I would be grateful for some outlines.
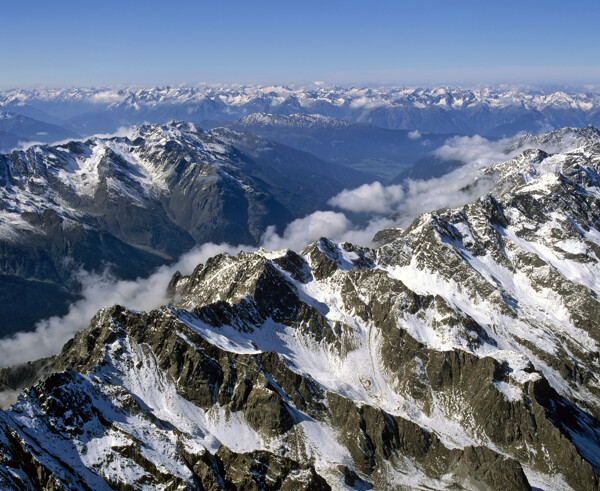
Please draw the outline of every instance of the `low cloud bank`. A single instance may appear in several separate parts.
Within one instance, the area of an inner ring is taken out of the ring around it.
[[[461,161],[475,169],[485,167],[493,163],[505,161],[507,158],[511,158],[511,154],[516,154],[522,151],[521,146],[511,152],[508,148],[513,140],[511,139],[503,139],[495,141],[491,141],[479,135],[472,136],[454,137],[449,139],[440,147],[434,151],[435,155],[445,160],[457,160]]]
[[[403,186],[399,185],[384,186],[377,181],[370,184],[364,184],[352,190],[344,190],[329,200],[329,204],[350,211],[384,214],[392,211],[395,205],[402,201],[404,194]]]
[[[374,217],[366,226],[359,226],[350,221],[344,213],[328,211],[317,211],[303,218],[292,221],[280,236],[276,233],[274,227],[269,227],[263,237],[260,245],[269,250],[292,249],[298,251],[323,236],[338,242],[351,242],[358,245],[365,246],[373,246],[372,239],[376,232],[382,229],[393,225],[393,220],[383,216]]]
[[[351,228],[352,224],[344,214],[330,211],[317,211],[303,218],[294,220],[289,224],[281,235],[276,234],[274,227],[268,227],[262,239],[261,243],[262,247],[269,250],[290,249],[298,250],[323,236],[331,237],[338,236]]]
[[[39,322],[33,332],[20,332],[12,337],[0,339],[0,362],[2,366],[9,366],[57,354],[64,344],[77,331],[88,326],[91,319],[99,309],[116,304],[122,304],[132,309],[151,310],[167,303],[166,288],[173,274],[178,270],[184,274],[190,274],[198,264],[203,263],[210,257],[223,252],[236,254],[241,250],[251,250],[250,246],[232,246],[228,244],[219,244],[207,243],[183,255],[177,263],[159,268],[147,278],[128,281],[115,279],[110,273],[96,274],[80,271],[76,276],[82,287],[82,298],[71,305],[67,314],[61,317],[53,317]]]

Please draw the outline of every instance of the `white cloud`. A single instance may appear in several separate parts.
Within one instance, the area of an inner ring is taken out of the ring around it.
[[[540,143],[536,137],[531,138],[530,135],[518,135],[513,138],[508,138],[492,141],[478,135],[472,136],[454,137],[449,139],[440,147],[434,151],[435,155],[445,160],[458,160],[463,162],[473,169],[477,170],[495,163],[502,163],[514,157],[527,149],[540,149],[550,153],[565,152],[581,146],[581,141],[573,134],[567,134],[554,141],[550,139],[547,143]]]
[[[481,168],[497,162],[502,162],[509,158],[506,150],[512,140],[506,139],[495,141],[491,141],[478,135],[473,136],[453,137],[446,141],[445,144],[434,151],[435,155],[445,160],[459,160],[468,164],[475,168]]]
[[[0,409],[5,409],[9,407],[14,404],[17,400],[18,396],[21,393],[18,391],[10,390],[0,391]]]
[[[286,228],[281,236],[276,233],[274,227],[269,227],[263,236],[261,244],[265,249],[276,250],[287,248],[295,250],[301,249],[310,243],[322,237],[327,237],[332,238],[344,233],[352,228],[352,224],[343,213],[338,213],[330,211],[318,211],[303,218],[292,221]]]
[[[360,226],[351,222],[345,214],[328,211],[319,211],[303,218],[295,220],[289,224],[281,236],[275,233],[274,228],[270,227],[263,237],[261,246],[268,250],[290,249],[298,251],[322,237],[326,237],[337,242],[350,242],[357,245],[368,247],[374,245],[372,239],[378,231],[394,225],[394,221],[386,217],[376,216],[365,225]]]
[[[489,192],[493,183],[486,180],[479,180],[476,187],[465,190],[465,186],[472,183],[478,172],[474,169],[461,168],[440,178],[436,178],[424,181],[408,181],[404,200],[398,206],[396,210],[399,226],[406,227],[417,217],[421,214],[442,208],[454,208],[462,206],[473,201]]]
[[[395,226],[395,221],[386,217],[375,217],[362,227],[356,226],[343,232],[336,236],[332,237],[333,240],[339,242],[348,242],[365,247],[374,247],[373,238],[378,231]]]
[[[471,184],[480,175],[482,170],[493,164],[506,161],[521,152],[523,147],[509,152],[507,149],[512,141],[507,139],[492,141],[478,135],[470,137],[453,137],[446,141],[444,145],[437,149],[433,154],[445,160],[456,160],[464,162],[462,166],[440,177],[426,180],[408,180],[404,185],[405,194],[403,200],[399,202],[396,208],[400,226],[406,226],[420,214],[445,207],[451,208],[462,206],[474,200],[490,191],[493,182],[485,180],[480,180],[475,188],[465,189],[467,185]]]
[[[421,133],[417,130],[416,130],[408,132],[408,136],[409,138],[415,140],[420,138],[421,137]]]
[[[34,331],[19,333],[9,338],[0,339],[0,362],[4,367],[53,355],[59,352],[65,342],[71,338],[75,332],[88,326],[91,319],[99,309],[119,303],[129,308],[147,311],[167,303],[166,292],[167,286],[174,273],[178,270],[184,274],[189,274],[198,264],[203,263],[210,257],[223,252],[236,254],[241,250],[252,250],[251,246],[233,246],[226,244],[217,244],[207,243],[183,255],[177,263],[159,268],[148,278],[128,281],[115,279],[110,273],[94,274],[82,271],[76,275],[82,286],[82,298],[71,305],[67,314],[61,317],[53,317],[39,322]]]
[[[365,184],[351,190],[344,190],[329,200],[329,204],[349,211],[358,212],[369,212],[383,214],[391,212],[395,205],[401,201],[405,195],[401,185],[383,186],[380,182],[376,181],[370,184]]]

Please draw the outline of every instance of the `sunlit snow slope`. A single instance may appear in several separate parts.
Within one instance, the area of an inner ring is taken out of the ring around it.
[[[600,325],[599,280],[600,230],[600,145],[597,132],[588,131],[577,148],[558,155],[529,149],[511,160],[482,170],[479,179],[492,180],[491,193],[459,209],[445,209],[421,215],[407,229],[389,229],[377,234],[382,245],[374,250],[322,239],[300,251],[257,252],[214,256],[188,276],[175,275],[168,286],[171,304],[147,313],[116,306],[104,309],[56,357],[36,365],[1,372],[7,388],[37,366],[53,373],[25,392],[12,408],[0,413],[0,477],[8,488],[74,483],[96,489],[130,486],[151,489],[257,488],[268,489],[444,489],[450,487],[472,489],[597,489],[600,484]]]

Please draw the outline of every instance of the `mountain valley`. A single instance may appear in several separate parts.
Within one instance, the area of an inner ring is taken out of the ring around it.
[[[529,147],[507,160],[482,167],[464,192],[486,181],[488,192],[461,207],[436,209],[420,215],[406,227],[378,231],[373,248],[323,238],[296,252],[264,250],[212,256],[188,274],[176,273],[165,287],[170,301],[149,313],[117,305],[104,308],[54,357],[0,371],[3,390],[24,391],[14,405],[0,413],[0,477],[7,487],[107,489],[132,487],[142,489],[593,489],[600,487],[600,335],[598,329],[600,283],[600,131],[590,127],[523,137],[514,148]],[[209,135],[177,125],[142,129],[143,137],[112,140],[113,147],[134,146],[130,154],[154,163],[152,139],[164,140],[164,131],[183,133],[177,137],[196,152],[245,136],[225,129]],[[130,181],[110,170],[103,177],[108,191],[119,182],[129,200],[147,200],[158,183],[169,183],[169,176],[160,165]],[[46,167],[48,177],[68,167],[55,150]],[[69,174],[74,189],[89,189],[91,175]],[[214,167],[234,175],[234,169],[218,160]]]
[[[109,267],[117,277],[129,279],[147,275],[159,265],[172,262],[196,244],[215,242],[257,245],[269,225],[281,231],[289,222],[324,207],[328,199],[346,187],[353,187],[372,179],[371,175],[324,162],[313,156],[250,134],[221,129],[204,132],[192,124],[175,122],[165,125],[147,125],[133,128],[128,136],[102,137],[71,141],[53,146],[36,145],[0,156],[0,300],[1,307],[0,332],[5,335],[31,327],[35,320],[64,312],[67,302],[73,300],[78,290],[73,273],[80,269],[99,272]]]

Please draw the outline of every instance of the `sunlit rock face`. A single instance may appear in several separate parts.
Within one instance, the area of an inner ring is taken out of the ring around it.
[[[600,469],[600,420],[599,361],[600,147],[593,133],[577,148],[559,155],[530,149],[509,161],[486,168],[479,178],[493,180],[490,193],[459,209],[445,209],[419,216],[407,229],[386,229],[376,236],[381,245],[373,250],[322,238],[299,252],[282,250],[214,256],[186,276],[176,273],[168,286],[170,304],[147,313],[116,306],[105,308],[54,357],[33,366],[44,375],[11,408],[0,413],[0,478],[6,487],[161,488],[370,489],[459,488],[474,489],[597,489]],[[14,388],[33,375],[30,367],[2,371],[3,388]]]

